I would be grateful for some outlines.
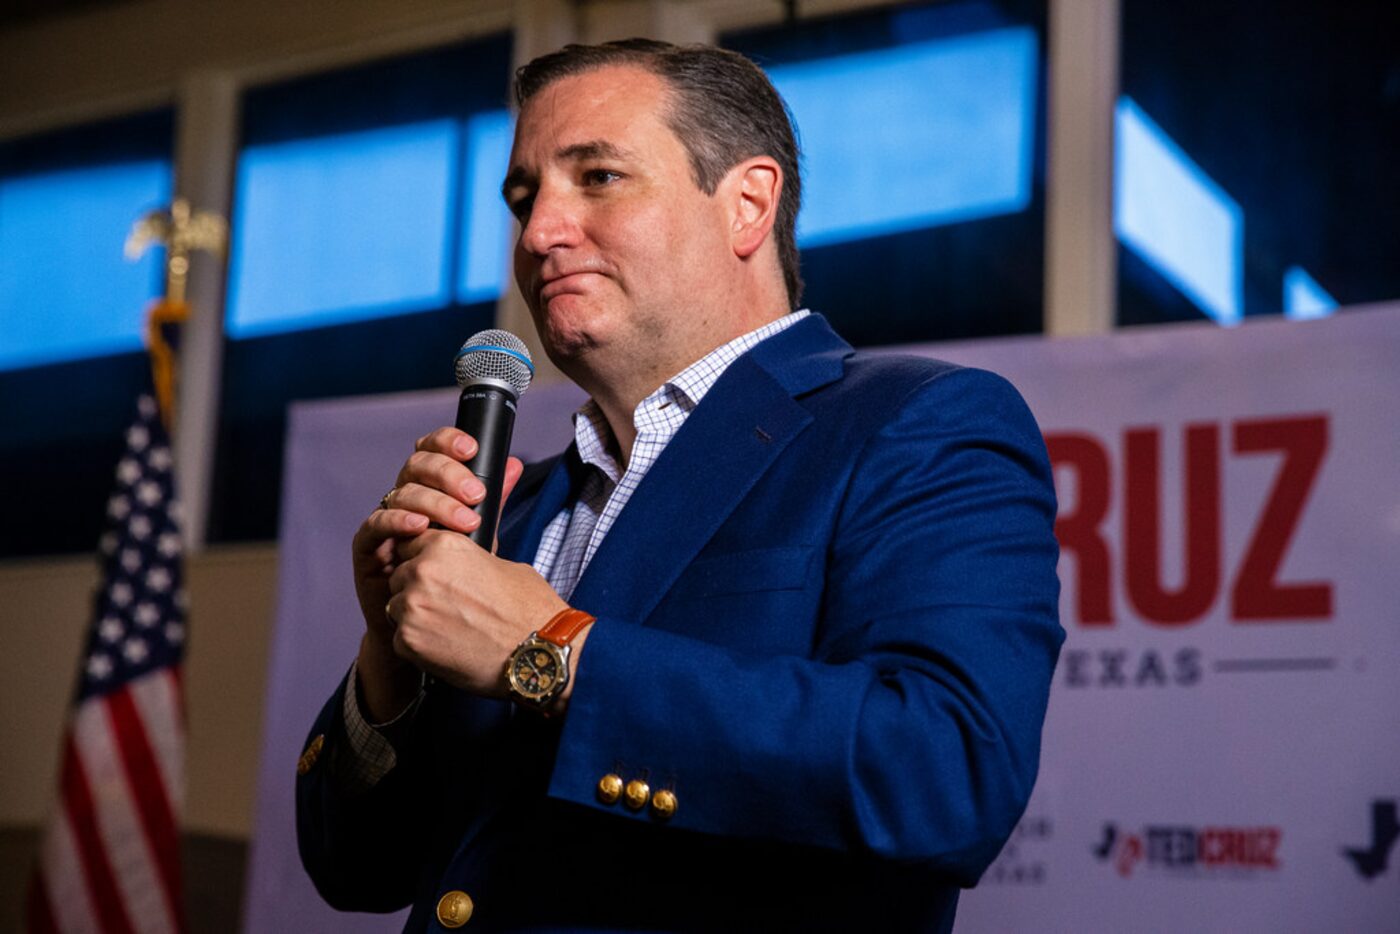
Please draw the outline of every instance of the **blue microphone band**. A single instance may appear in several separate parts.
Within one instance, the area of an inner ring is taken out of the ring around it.
[[[469,353],[488,351],[503,353],[517,360],[526,366],[532,375],[535,369],[529,356],[509,348],[496,345],[484,345],[467,346],[458,351],[454,357],[454,361]]]

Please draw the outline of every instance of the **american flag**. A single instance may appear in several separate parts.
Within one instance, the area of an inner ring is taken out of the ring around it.
[[[127,433],[100,547],[103,576],[83,654],[76,700],[62,744],[58,799],[44,834],[27,906],[29,932],[177,932],[185,930],[181,901],[178,823],[183,790],[184,719],[180,672],[185,636],[185,597],[170,444],[153,397],[144,394]]]

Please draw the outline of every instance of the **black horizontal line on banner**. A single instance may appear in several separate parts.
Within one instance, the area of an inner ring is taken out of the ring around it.
[[[1338,661],[1334,658],[1255,658],[1253,659],[1219,659],[1214,662],[1213,667],[1216,672],[1272,672],[1295,671],[1321,671],[1334,669]]]

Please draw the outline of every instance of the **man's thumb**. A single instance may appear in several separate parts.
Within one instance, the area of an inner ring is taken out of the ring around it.
[[[520,459],[512,456],[507,458],[502,486],[501,505],[501,511],[503,515],[507,503],[523,472],[524,466]],[[493,540],[491,552],[497,554],[499,546],[499,534]]]
[[[523,463],[519,458],[512,456],[507,458],[502,488],[501,504],[502,512],[523,472],[524,467]]]

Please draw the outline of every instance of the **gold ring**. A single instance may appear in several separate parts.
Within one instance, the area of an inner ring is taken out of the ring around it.
[[[391,606],[391,601],[386,603],[384,609],[384,615],[387,621],[397,626],[397,622],[391,614],[390,610]]]
[[[397,486],[392,488],[382,496],[379,502],[379,509],[387,509],[391,508],[391,499],[398,490]]]

